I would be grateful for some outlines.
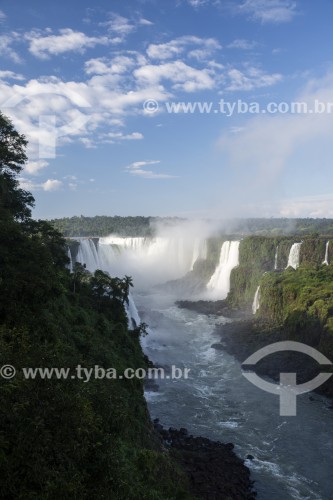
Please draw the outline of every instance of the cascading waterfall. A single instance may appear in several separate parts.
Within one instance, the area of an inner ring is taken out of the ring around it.
[[[260,307],[260,285],[259,285],[256,290],[254,297],[253,303],[252,306],[252,311],[254,315]]]
[[[277,245],[275,253],[274,262],[274,270],[277,270],[278,268],[278,253],[279,245]]]
[[[194,265],[197,260],[202,259],[206,259],[207,257],[207,244],[206,240],[201,240],[203,239],[196,238],[194,242],[193,256],[190,270],[193,270]]]
[[[288,262],[286,268],[291,267],[295,268],[296,270],[299,266],[300,260],[300,253],[301,243],[294,243],[291,248],[289,253]]]
[[[220,299],[225,299],[229,293],[230,287],[230,273],[233,268],[239,265],[239,241],[225,241],[222,246],[221,250],[219,263],[214,273],[207,284],[207,289],[211,298]]]
[[[67,255],[68,257],[70,262],[69,263],[67,266],[67,267],[72,274],[73,270],[73,262],[71,252],[69,246],[67,250]]]
[[[76,259],[76,261],[84,265],[85,264],[87,269],[92,273],[98,269],[103,269],[102,263],[99,258],[98,251],[94,242],[92,239],[81,239]]]
[[[141,320],[136,307],[135,303],[131,294],[129,294],[128,299],[128,304],[125,304],[125,308],[128,320],[128,324],[130,329],[133,329],[137,327],[141,322]]]
[[[205,239],[196,237],[189,238],[172,236],[173,237],[162,237],[146,238],[140,237],[130,238],[124,237],[110,236],[95,240],[86,238],[79,239],[80,244],[76,260],[85,265],[91,273],[100,268],[114,276],[129,275],[133,277],[135,284],[146,285],[151,285],[182,277],[192,269],[197,259],[205,259],[207,255],[207,245]]]
[[[329,243],[331,242],[327,241],[326,244],[325,253],[325,257],[323,263],[323,264],[328,265],[329,265],[328,259]]]

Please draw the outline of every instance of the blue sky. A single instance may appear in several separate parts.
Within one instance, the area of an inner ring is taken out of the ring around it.
[[[333,217],[333,143],[331,136],[333,125],[333,107],[329,113],[329,103],[333,103],[333,51],[331,22],[333,17],[333,3],[329,0],[237,0],[211,0],[65,1],[53,2],[19,0],[15,2],[0,1],[0,108],[29,139],[29,163],[22,174],[21,185],[32,191],[36,199],[35,217],[46,218],[77,215],[177,215],[189,217],[272,216]],[[174,103],[191,103],[194,112],[170,112]],[[285,103],[290,109],[271,113],[266,111],[269,104]],[[291,108],[293,102],[306,103],[308,112],[292,113]],[[315,100],[325,105],[324,112],[314,112]],[[197,103],[211,105],[210,112],[201,113]],[[235,106],[233,113],[221,113],[222,106]],[[240,112],[254,102],[256,113]]]

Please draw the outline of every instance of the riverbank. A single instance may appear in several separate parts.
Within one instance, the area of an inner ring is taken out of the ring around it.
[[[229,308],[224,300],[214,302],[200,301],[177,301],[178,307],[185,308],[203,314],[229,317],[233,322],[216,326],[216,331],[220,337],[220,342],[212,344],[213,349],[223,350],[232,355],[242,363],[251,355],[261,348],[273,343],[288,340],[298,341],[307,344],[307,340],[303,338],[290,338],[288,332],[281,327],[276,326],[255,318],[248,313]],[[297,372],[297,384],[304,383],[312,379],[323,371],[318,363],[310,357],[300,353],[287,351],[274,354],[266,357],[257,363],[255,367],[255,373],[272,378],[275,381],[279,381],[281,372],[287,373]],[[333,382],[332,377],[315,391],[333,400]],[[311,347],[318,348],[315,344]]]
[[[213,500],[223,499],[228,500],[253,500],[257,497],[253,489],[253,482],[250,478],[250,470],[245,466],[243,461],[233,451],[234,445],[230,443],[225,444],[205,438],[190,436],[185,428],[178,430],[173,428],[165,429],[156,418],[153,425],[160,437],[161,442],[188,477],[190,490],[194,499]]]

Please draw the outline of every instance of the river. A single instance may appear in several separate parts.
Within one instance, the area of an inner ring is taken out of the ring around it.
[[[190,368],[188,379],[172,380],[158,380],[159,391],[145,393],[152,418],[158,418],[165,427],[186,427],[190,433],[207,437],[211,439],[234,443],[236,453],[244,459],[249,454],[254,456],[254,460],[246,460],[246,465],[250,468],[259,500],[287,500],[292,499],[329,500],[333,498],[332,472],[333,468],[333,410],[329,408],[330,401],[316,394],[305,394],[297,397],[297,417],[279,417],[279,398],[257,388],[243,377],[240,364],[236,359],[225,352],[210,347],[221,338],[214,332],[216,323],[223,324],[231,320],[222,317],[216,318],[177,308],[172,297],[161,293],[136,292],[135,301],[144,321],[151,326],[150,334],[142,340],[144,351],[155,364]]]

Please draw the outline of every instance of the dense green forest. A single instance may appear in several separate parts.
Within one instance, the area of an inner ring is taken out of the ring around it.
[[[31,194],[19,188],[18,177],[27,159],[25,153],[26,139],[16,132],[9,120],[0,113],[0,346],[1,366],[12,365],[16,370],[16,377],[0,378],[0,497],[4,499],[121,499],[125,500],[190,498],[186,492],[186,482],[153,433],[143,394],[142,380],[92,379],[87,384],[77,378],[59,379],[24,378],[23,367],[69,367],[72,371],[77,366],[115,368],[120,375],[127,368],[147,367],[148,360],[143,356],[138,337],[145,331],[142,325],[129,332],[124,306],[131,281],[129,277],[121,278],[111,277],[99,270],[91,276],[83,266],[77,265],[71,274],[65,267],[67,260],[63,238],[48,222],[31,220],[31,209],[35,201]]]
[[[116,216],[105,216],[85,217],[82,215],[79,217],[56,219],[50,221],[53,227],[67,237],[74,237],[72,236],[83,237],[106,236],[110,234],[116,234],[120,236],[139,237],[153,236],[155,233],[155,228],[157,224],[161,224],[165,225],[174,224],[182,220],[178,218],[168,218],[133,216],[124,217]]]
[[[157,227],[164,225],[173,225],[185,220],[175,217],[171,218],[134,216],[130,217],[112,216],[104,216],[86,217],[82,215],[68,218],[63,218],[50,220],[51,225],[57,230],[67,237],[91,237],[106,236],[110,234],[133,237],[140,236],[154,236]],[[206,223],[216,227],[215,234],[221,236],[233,234],[236,236],[255,235],[269,236],[290,235],[300,235],[319,234],[325,236],[333,235],[333,219],[298,219],[276,218],[267,219],[261,218],[255,218],[251,219],[221,220],[213,223],[207,219]]]

